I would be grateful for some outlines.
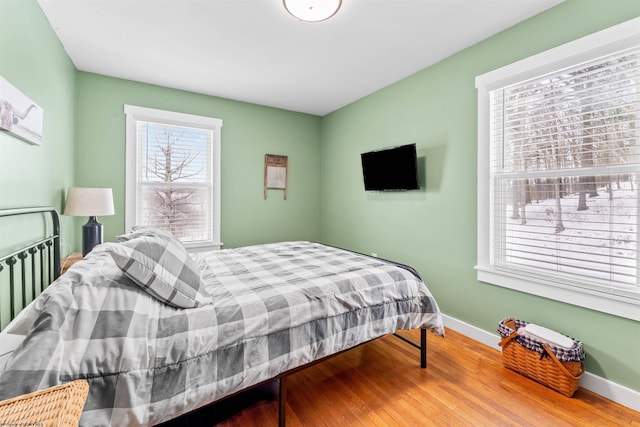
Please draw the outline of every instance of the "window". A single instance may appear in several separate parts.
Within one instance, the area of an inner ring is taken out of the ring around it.
[[[640,226],[640,18],[628,22],[477,77],[478,103],[478,280],[633,319],[640,320],[640,250],[638,246]]]
[[[219,119],[125,105],[126,123],[126,212],[125,225],[127,230],[136,225],[152,225],[171,232],[191,250],[220,248],[220,133],[223,122]]]

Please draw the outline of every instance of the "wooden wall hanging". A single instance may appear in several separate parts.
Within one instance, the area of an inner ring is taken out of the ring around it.
[[[287,183],[288,173],[288,157],[279,155],[266,154],[265,157],[264,182],[264,199],[267,200],[267,189],[274,189],[283,190],[284,194],[284,200],[286,200]]]

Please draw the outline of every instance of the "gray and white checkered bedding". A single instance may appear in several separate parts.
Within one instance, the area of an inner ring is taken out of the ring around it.
[[[8,330],[29,332],[22,345],[14,353],[0,379],[0,400],[80,378],[89,379],[90,392],[81,421],[81,425],[152,425],[172,418],[288,370],[400,329],[425,328],[443,336],[443,322],[436,303],[424,283],[408,269],[381,260],[310,242],[285,242],[203,253],[194,257],[212,297],[212,304],[190,309],[180,309],[161,303],[132,283],[120,270],[106,251],[110,243],[97,247],[84,262],[77,263],[18,316]]]

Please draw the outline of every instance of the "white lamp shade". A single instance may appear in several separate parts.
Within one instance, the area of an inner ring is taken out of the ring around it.
[[[283,0],[284,6],[289,13],[300,20],[314,22],[326,20],[336,14],[341,6],[341,0]]]
[[[68,189],[67,199],[65,209],[63,214],[71,216],[101,216],[114,215],[114,208],[112,192],[112,188],[86,188],[76,187]]]

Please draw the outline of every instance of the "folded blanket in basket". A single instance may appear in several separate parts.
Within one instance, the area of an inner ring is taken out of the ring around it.
[[[535,324],[529,323],[523,329],[522,327],[518,329],[518,334],[533,339],[537,339],[546,343],[567,349],[573,348],[574,344],[574,340],[566,336],[547,328]]]
[[[527,327],[528,322],[516,319],[503,319],[498,326],[498,333],[504,338],[508,337],[512,334],[516,334],[515,340],[524,347],[542,354],[546,351],[543,346],[543,342],[539,337],[535,337],[531,334],[524,335],[518,334],[519,329]],[[550,349],[559,360],[563,362],[570,361],[580,361],[584,359],[585,355],[582,343],[580,341],[567,337],[573,340],[573,345],[569,348],[562,347],[555,344],[547,344]],[[511,325],[507,327],[507,323]]]

